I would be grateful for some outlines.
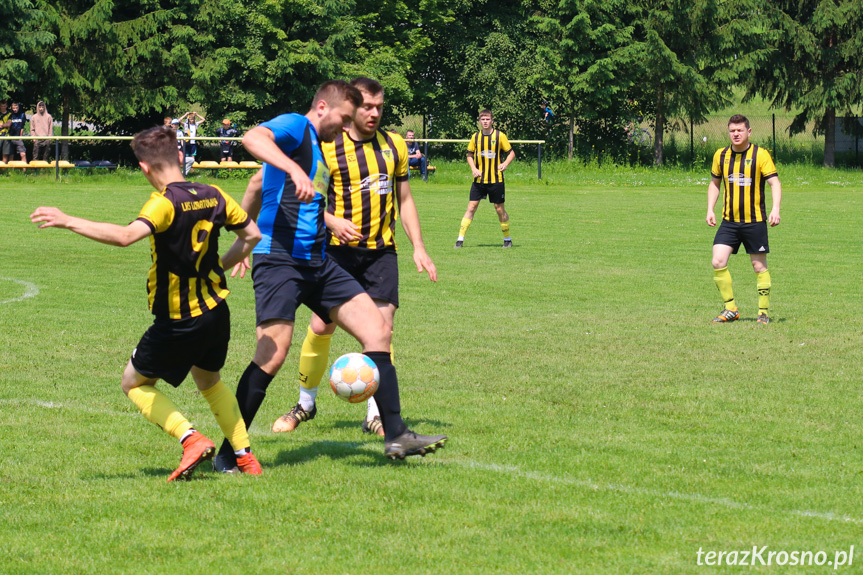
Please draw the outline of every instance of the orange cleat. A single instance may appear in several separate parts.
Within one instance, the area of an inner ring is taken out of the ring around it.
[[[183,444],[184,450],[180,465],[170,476],[167,481],[170,482],[176,479],[188,479],[191,474],[194,470],[201,462],[212,458],[215,453],[215,446],[209,439],[199,432],[196,432],[189,436]]]
[[[712,323],[718,323],[731,322],[739,319],[739,310],[734,310],[724,309],[717,317],[712,320]]]
[[[245,455],[236,457],[237,466],[242,473],[253,475],[262,475],[262,469],[260,464],[252,453],[248,451]]]

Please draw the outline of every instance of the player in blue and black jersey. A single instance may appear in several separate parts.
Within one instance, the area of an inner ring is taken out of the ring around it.
[[[359,90],[344,81],[330,81],[320,86],[313,99],[311,108],[305,115],[285,114],[252,129],[243,138],[243,146],[264,164],[261,187],[251,182],[243,203],[251,216],[256,216],[264,238],[254,251],[253,279],[256,298],[257,346],[254,358],[245,371],[237,388],[237,397],[244,419],[251,424],[265,396],[267,388],[284,363],[293,333],[296,309],[303,303],[326,322],[334,322],[355,337],[363,347],[363,352],[377,364],[380,374],[379,388],[375,395],[386,432],[386,456],[396,458],[432,451],[444,443],[446,436],[419,436],[408,430],[401,417],[397,377],[390,356],[390,333],[374,302],[356,280],[326,256],[325,202],[330,176],[320,142],[330,142],[350,126],[363,99]],[[216,470],[229,472],[233,469],[232,452],[224,443],[215,461]]]
[[[348,132],[338,135],[334,142],[325,142],[322,147],[330,172],[326,220],[330,232],[326,255],[355,278],[374,301],[384,317],[388,330],[392,331],[395,313],[399,305],[399,280],[395,226],[399,218],[413,251],[413,259],[418,272],[426,271],[431,281],[437,281],[437,270],[425,248],[418,213],[408,178],[408,148],[403,138],[380,128],[384,104],[384,88],[378,81],[360,76],[350,82],[362,93],[363,101]],[[313,419],[317,413],[316,402],[317,389],[326,371],[331,339],[335,331],[335,323],[326,323],[316,314],[312,317],[302,348],[299,364],[300,393],[298,403],[288,412],[275,421],[272,428],[276,432],[292,432],[302,422]],[[362,424],[363,432],[386,436],[375,398],[369,398],[366,418]]]
[[[156,318],[134,350],[122,377],[121,388],[147,419],[180,441],[184,450],[180,465],[167,479],[186,478],[200,462],[213,456],[216,446],[194,428],[168,397],[154,386],[161,378],[177,388],[190,372],[198,388],[208,403],[222,431],[230,440],[230,447],[242,472],[258,475],[262,469],[251,452],[247,430],[234,396],[221,380],[219,373],[225,362],[230,334],[230,314],[225,299],[229,292],[225,282],[224,266],[233,266],[247,257],[261,236],[257,226],[234,200],[217,187],[184,181],[174,129],[164,126],[144,131],[134,137],[132,145],[142,171],[156,191],[141,210],[137,219],[126,226],[94,222],[69,216],[56,208],[40,207],[30,217],[41,226],[66,228],[98,242],[125,247],[150,236],[152,263],[147,284],[149,307]],[[234,232],[238,238],[221,259],[218,253],[218,239],[222,228]]]

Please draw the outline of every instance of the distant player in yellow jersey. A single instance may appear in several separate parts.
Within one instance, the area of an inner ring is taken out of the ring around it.
[[[418,272],[426,271],[431,281],[437,281],[436,268],[425,249],[417,210],[408,179],[408,150],[404,139],[397,134],[380,129],[384,100],[384,87],[374,80],[360,76],[350,83],[362,93],[363,100],[349,131],[321,145],[331,174],[325,219],[328,230],[327,255],[355,278],[374,301],[384,318],[387,330],[392,331],[398,300],[399,277],[395,239],[395,225],[398,218],[413,248],[413,259]],[[303,346],[300,361],[300,391],[298,404],[275,421],[272,428],[276,432],[293,431],[300,423],[315,418],[317,388],[327,368],[330,343],[337,324],[327,323],[314,313]],[[384,436],[385,431],[375,399],[371,397],[362,427],[364,432]]]
[[[486,197],[493,203],[497,212],[504,238],[503,248],[513,247],[509,229],[509,216],[505,209],[505,186],[503,173],[516,156],[505,134],[493,128],[493,116],[491,110],[486,109],[480,112],[479,119],[481,130],[473,135],[468,146],[467,161],[474,179],[470,192],[469,204],[463,217],[455,247],[461,249],[468,229],[472,222],[480,201]],[[507,157],[502,160],[503,154]]]
[[[230,315],[225,298],[228,294],[223,266],[233,266],[247,257],[261,236],[257,226],[232,198],[216,187],[185,181],[180,168],[181,154],[178,150],[176,133],[171,127],[161,126],[141,132],[134,137],[132,146],[144,175],[156,190],[141,210],[137,219],[126,226],[94,222],[69,216],[56,208],[40,207],[30,217],[40,228],[53,227],[65,228],[98,242],[124,247],[147,237],[151,238],[152,265],[148,278],[149,305],[155,319],[134,350],[122,376],[121,385],[124,392],[147,419],[181,442],[183,454],[180,466],[169,476],[168,481],[187,478],[200,462],[213,457],[215,450],[213,442],[194,429],[169,398],[155,387],[160,378],[177,388],[190,372],[199,390],[207,401],[222,431],[231,441],[241,472],[261,475],[261,467],[251,452],[247,430],[234,395],[222,382],[219,373],[225,362],[230,336]],[[220,260],[218,252],[218,238],[222,228],[234,232],[238,238]]]
[[[731,254],[736,253],[742,243],[750,257],[756,276],[759,307],[757,321],[760,325],[769,323],[769,299],[771,280],[765,257],[769,251],[767,224],[773,227],[780,224],[781,186],[773,160],[767,151],[750,142],[751,131],[748,119],[738,114],[729,118],[728,129],[731,146],[717,150],[714,156],[710,182],[708,189],[707,224],[712,227],[716,226],[715,206],[720,193],[720,182],[724,183],[724,196],[723,219],[714,239],[712,263],[714,270],[714,279],[725,305],[724,309],[712,322],[719,323],[734,321],[740,317],[734,296],[731,276],[727,266]],[[765,187],[769,183],[771,189],[772,209],[767,216],[766,209]]]

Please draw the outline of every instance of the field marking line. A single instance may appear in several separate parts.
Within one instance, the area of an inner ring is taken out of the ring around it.
[[[855,518],[846,514],[842,515],[830,512],[822,512],[807,510],[782,510],[777,512],[765,506],[746,503],[723,497],[713,497],[696,493],[687,493],[676,491],[664,491],[613,483],[600,484],[590,480],[543,474],[535,472],[523,471],[518,467],[509,465],[487,464],[471,461],[453,462],[458,465],[470,468],[509,474],[538,481],[559,483],[584,487],[596,491],[609,491],[656,497],[662,497],[716,505],[734,509],[763,510],[774,514],[779,513],[805,517],[859,524],[863,524],[863,518]]]
[[[11,281],[22,285],[25,289],[23,295],[15,298],[0,301],[0,304],[4,304],[18,302],[35,296],[39,294],[39,288],[33,283],[13,278],[0,277],[0,281]]]
[[[30,398],[21,398],[19,399],[0,399],[0,404],[28,404],[48,409],[66,409],[107,415],[140,416],[139,412],[130,412],[108,409],[104,409],[78,405],[65,404],[52,401],[47,401]]]

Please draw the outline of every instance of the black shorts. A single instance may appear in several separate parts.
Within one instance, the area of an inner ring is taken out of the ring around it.
[[[233,157],[233,152],[234,146],[231,144],[221,144],[220,149],[221,157]]]
[[[492,184],[486,184],[474,182],[472,185],[470,192],[470,201],[479,201],[483,199],[487,196],[490,202],[496,204],[501,204],[505,203],[505,185],[503,182]]]
[[[331,322],[329,314],[332,309],[365,292],[358,282],[328,257],[321,266],[300,266],[273,255],[255,255],[252,274],[255,292],[257,325],[270,320],[294,321],[297,307],[304,304],[327,323]]]
[[[132,354],[131,361],[134,368],[145,377],[162,379],[177,388],[189,373],[193,366],[207,371],[218,372],[224,366],[230,338],[230,312],[226,302],[222,302],[214,309],[194,318],[175,320],[163,318],[156,318],[153,324],[144,334]]]
[[[398,307],[398,287],[399,283],[397,254],[395,248],[389,247],[382,249],[371,249],[348,246],[327,246],[326,252],[329,257],[358,281],[364,290],[369,294],[372,299],[391,303]]]
[[[723,219],[714,239],[714,245],[723,245],[732,246],[734,255],[738,252],[739,246],[743,244],[747,254],[765,254],[769,253],[767,222],[742,223],[730,222]]]

